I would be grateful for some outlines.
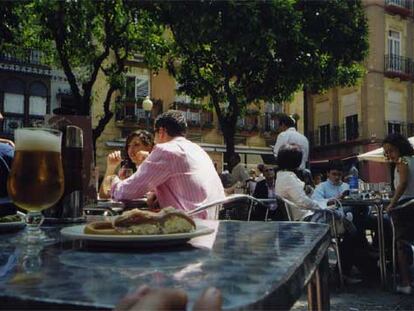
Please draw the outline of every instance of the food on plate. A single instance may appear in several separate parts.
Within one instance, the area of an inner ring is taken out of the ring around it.
[[[4,223],[17,222],[21,222],[22,220],[20,216],[16,214],[12,215],[9,215],[1,217],[0,218],[0,223]]]
[[[113,222],[107,222],[103,221],[90,223],[85,226],[84,233],[89,234],[118,235],[126,234],[127,235],[151,235],[162,234],[185,233],[195,230],[195,224],[192,219],[182,212],[171,207],[167,207],[157,212],[134,209],[126,212],[114,219]]]

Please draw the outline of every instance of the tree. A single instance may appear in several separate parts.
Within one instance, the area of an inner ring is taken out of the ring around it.
[[[162,56],[167,50],[162,37],[164,30],[156,20],[156,16],[152,14],[140,3],[118,0],[96,1],[92,0],[70,1],[44,0],[22,2],[15,11],[19,18],[19,26],[15,36],[19,38],[19,46],[38,49],[44,52],[48,60],[62,68],[68,80],[77,107],[76,114],[83,115],[89,115],[91,106],[93,102],[93,89],[100,69],[105,75],[109,86],[103,103],[104,113],[93,130],[93,140],[95,148],[96,141],[113,115],[110,105],[114,93],[124,87],[124,73],[126,69],[126,61],[136,53],[142,54],[146,62],[151,69],[158,69],[162,64]]]
[[[281,102],[289,99],[294,92],[306,85],[317,91],[334,86],[353,84],[363,73],[361,64],[367,52],[367,25],[360,1],[315,1],[273,0],[244,2],[232,1],[222,1],[160,2],[156,5],[164,21],[170,27],[174,41],[173,53],[170,57],[168,68],[181,85],[179,90],[195,98],[209,97],[211,106],[215,109],[225,141],[228,156],[234,153],[234,138],[237,119],[245,110],[249,103],[261,101]]]
[[[18,4],[14,1],[5,0],[1,2],[0,9],[0,48],[2,48],[3,44],[9,43],[13,42],[13,30],[17,27],[18,23],[18,16],[16,15],[14,10],[17,5]]]

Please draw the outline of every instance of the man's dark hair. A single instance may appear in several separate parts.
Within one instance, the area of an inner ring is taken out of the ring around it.
[[[277,114],[277,119],[279,123],[279,125],[284,125],[290,128],[291,127],[295,127],[296,122],[294,118],[293,117],[288,115],[284,113],[281,113]]]
[[[344,166],[342,161],[340,160],[330,160],[328,166],[328,171],[336,170],[339,171],[343,172],[344,170]]]
[[[278,153],[277,158],[277,163],[280,170],[287,170],[292,171],[298,168],[300,165],[302,161],[302,152],[299,148],[298,146],[289,144],[287,144],[282,146]]]
[[[167,134],[172,137],[181,136],[185,136],[187,128],[186,120],[183,113],[179,111],[175,110],[170,110],[163,113],[156,118],[155,123],[155,131],[162,127],[166,130]]]

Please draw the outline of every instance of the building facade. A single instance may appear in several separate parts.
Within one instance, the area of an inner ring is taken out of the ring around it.
[[[369,25],[369,37],[370,51],[365,63],[366,73],[360,85],[348,88],[333,88],[322,94],[308,94],[308,131],[311,144],[311,164],[315,170],[322,170],[328,159],[345,159],[347,163],[356,162],[356,155],[379,147],[384,137],[389,133],[398,132],[408,136],[414,136],[414,102],[413,98],[414,80],[414,34],[413,1],[407,0],[372,0],[363,2]],[[366,181],[375,182],[388,181],[388,168],[383,164],[364,162],[359,164],[361,174]]]

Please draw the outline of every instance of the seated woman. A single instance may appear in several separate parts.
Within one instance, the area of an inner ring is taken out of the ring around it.
[[[410,284],[411,278],[408,259],[412,248],[406,247],[406,241],[414,241],[414,229],[411,227],[414,222],[414,206],[408,206],[401,210],[394,210],[397,206],[414,199],[414,150],[407,138],[398,133],[394,133],[389,135],[384,139],[383,144],[384,154],[391,162],[395,164],[394,175],[394,179],[395,193],[386,209],[390,214],[394,224],[395,230],[396,247],[397,255],[397,261],[399,270],[401,285],[397,286],[396,291],[403,294],[411,294],[412,290]]]
[[[287,144],[282,147],[278,154],[278,163],[279,169],[276,180],[276,194],[294,203],[297,207],[292,210],[292,216],[293,220],[297,221],[328,222],[327,214],[322,211],[315,211],[315,209],[323,209],[324,207],[320,205],[321,201],[315,201],[308,197],[304,189],[305,183],[298,178],[294,171],[301,165],[302,154],[301,150],[296,146]],[[340,243],[342,263],[345,281],[349,283],[356,283],[362,281],[348,276],[354,264],[360,264],[355,260],[360,258],[360,249],[353,237],[356,230],[351,221],[347,219],[341,209],[333,210],[336,224],[345,226],[345,232],[341,243]]]
[[[138,130],[130,133],[126,140],[125,149],[125,157],[121,164],[118,174],[121,179],[124,179],[129,176],[125,176],[126,169],[132,169],[134,173],[137,168],[151,151],[154,145],[153,135],[149,132],[145,130]],[[99,190],[99,199],[105,199],[110,198],[110,191],[111,181],[118,167],[113,165],[114,161],[111,159],[117,158],[121,159],[121,151],[114,151],[107,156],[107,166],[104,178]]]

